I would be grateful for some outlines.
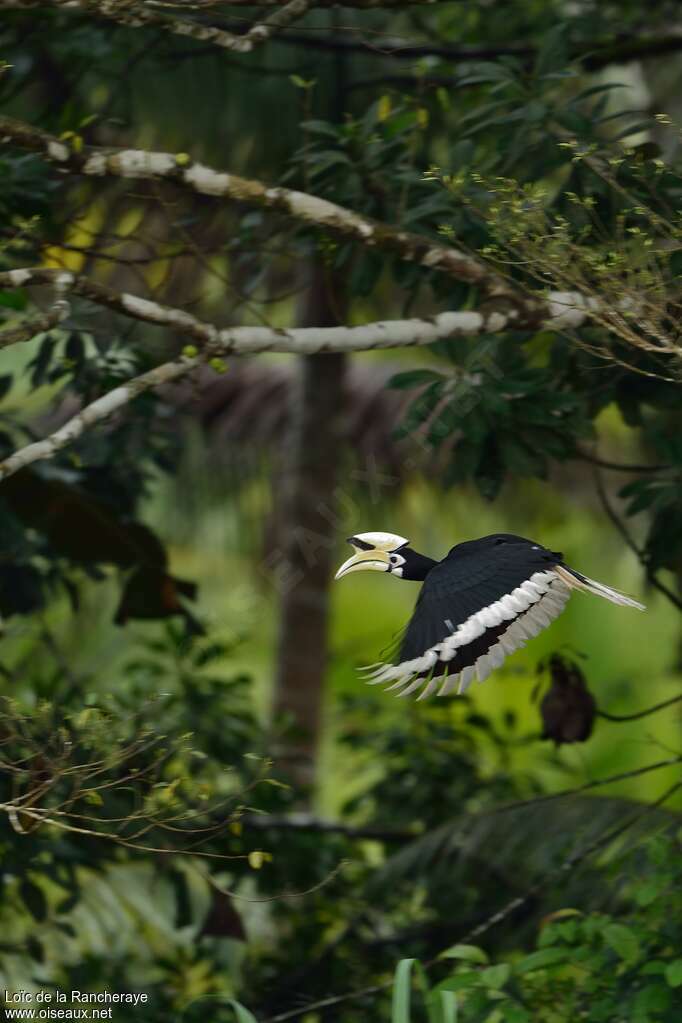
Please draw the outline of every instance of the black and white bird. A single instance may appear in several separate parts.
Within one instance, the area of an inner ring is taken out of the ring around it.
[[[558,617],[574,589],[591,593],[620,605],[646,610],[641,603],[566,566],[561,553],[548,550],[534,541],[511,534],[495,534],[455,545],[441,562],[413,551],[406,538],[386,532],[364,532],[348,538],[356,553],[341,565],[335,578],[363,570],[384,571],[403,579],[423,582],[413,614],[406,628],[395,663],[378,663],[367,667],[369,684],[383,684],[400,696],[407,696],[421,689],[419,700],[433,694],[463,693],[475,678],[481,682],[509,656]]]

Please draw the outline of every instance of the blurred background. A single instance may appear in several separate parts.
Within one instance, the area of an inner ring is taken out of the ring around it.
[[[479,308],[490,296],[463,281],[260,206],[198,195],[169,181],[79,175],[76,160],[88,147],[141,148],[320,196],[393,227],[476,253],[526,298],[577,289],[615,308],[631,295],[643,296],[640,320],[623,325],[607,314],[578,329],[530,328],[375,353],[235,357],[203,366],[182,382],[148,393],[59,453],[0,482],[1,863],[0,987],[7,991],[50,989],[147,992],[145,1008],[126,1006],[124,1019],[390,1020],[392,972],[406,956],[429,964],[428,996],[399,1018],[393,989],[393,1019],[444,1022],[455,1003],[465,1021],[680,1019],[679,831],[682,512],[678,320],[680,50],[677,4],[579,3],[304,4],[249,53],[227,43],[293,5],[179,3],[131,5],[112,14],[105,4],[0,4],[0,113],[60,139],[75,156],[63,173],[10,132],[0,153],[0,269],[55,267],[223,325],[337,326]],[[331,583],[352,533],[393,531],[437,559],[458,542],[494,532],[520,533],[564,554],[570,565],[647,603],[646,616],[577,594],[559,620],[464,697],[414,704],[366,687],[355,669],[379,659],[409,618],[419,586],[370,572]],[[187,350],[188,338],[74,296],[68,320],[1,351],[1,457],[52,431],[111,387]],[[50,304],[46,288],[0,291],[4,325],[14,330]]]

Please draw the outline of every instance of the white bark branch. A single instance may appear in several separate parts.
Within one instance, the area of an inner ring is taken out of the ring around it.
[[[305,14],[311,5],[309,0],[291,0],[283,5],[262,23],[256,24],[245,34],[238,35],[224,29],[192,19],[181,18],[175,13],[139,0],[0,0],[0,9],[26,9],[40,7],[49,7],[91,14],[130,28],[151,27],[176,35],[215,45],[225,50],[243,53],[248,53],[265,42],[278,30],[287,26]],[[191,7],[187,6],[188,13],[196,13]]]
[[[259,45],[263,43],[279,30],[285,28],[304,15],[311,6],[310,0],[290,0],[273,13],[265,20],[252,26],[243,38],[239,52],[250,52],[255,45]]]
[[[252,0],[132,0],[128,0],[128,6],[135,10],[141,9],[148,12],[172,8],[193,13],[215,9],[237,7],[249,7],[282,8],[282,0],[260,0],[256,3]],[[402,8],[422,6],[432,6],[453,0],[311,0],[308,6],[312,8],[346,7],[363,9]],[[94,6],[99,6],[97,0],[1,0],[0,7],[14,10],[27,9],[54,4],[76,12],[92,10]],[[101,0],[111,6],[117,5],[122,9],[126,4],[126,0]]]
[[[170,327],[197,341],[202,351],[161,365],[128,381],[92,402],[47,438],[22,448],[0,463],[0,480],[36,461],[52,457],[60,450],[77,439],[88,429],[108,418],[142,393],[179,379],[212,358],[267,352],[281,352],[303,355],[428,345],[440,340],[497,332],[518,327],[518,311],[454,311],[441,313],[431,318],[376,322],[354,327],[309,328],[221,327],[200,320],[187,312],[127,293],[118,292],[72,274],[41,268],[26,268],[0,273],[0,287],[17,288],[26,285],[57,285],[63,292],[66,288],[94,302],[143,322]],[[553,292],[544,308],[544,319],[537,322],[537,326],[559,329],[579,326],[589,319],[591,308],[580,295]]]
[[[0,463],[0,481],[34,462],[52,457],[62,448],[73,442],[89,428],[112,415],[116,411],[142,393],[168,383],[189,372],[200,363],[198,358],[180,360],[161,365],[146,373],[134,378],[92,402],[51,435],[40,441],[32,443],[20,449]]]
[[[309,328],[229,327],[220,328],[185,311],[125,292],[118,292],[82,277],[46,268],[27,268],[0,273],[0,289],[29,285],[51,285],[58,276],[71,292],[136,320],[177,330],[200,345],[206,357],[236,354],[240,355],[273,352],[299,354],[363,351],[374,349],[426,345],[450,336],[467,336],[504,329],[514,320],[514,313],[446,312],[428,319],[412,319],[376,322],[356,327]]]
[[[193,339],[206,349],[206,355],[255,354],[268,351],[296,354],[317,354],[327,352],[349,352],[375,349],[427,345],[449,337],[501,332],[507,329],[529,328],[570,329],[582,326],[600,309],[597,301],[572,292],[549,292],[544,302],[532,300],[522,316],[516,307],[505,308],[498,302],[480,310],[444,312],[429,318],[380,321],[356,327],[311,328],[221,327],[202,320],[183,310],[126,292],[117,291],[84,277],[60,270],[37,267],[0,272],[0,288],[8,289],[43,285],[57,288],[61,302],[67,290],[83,298],[137,320],[174,329]]]
[[[393,251],[402,259],[442,272],[457,280],[476,285],[488,293],[511,297],[511,287],[488,266],[464,251],[437,243],[427,236],[406,232],[314,195],[281,187],[270,187],[259,181],[216,170],[194,161],[185,153],[154,152],[144,150],[86,147],[76,152],[66,142],[23,122],[0,116],[0,141],[10,142],[22,148],[36,152],[60,168],[93,177],[108,176],[131,179],[164,179],[172,181],[198,194],[235,201],[280,212],[304,223],[328,230],[337,235],[359,241],[364,245]]]
[[[314,8],[325,7],[344,7],[366,9],[374,9],[419,6],[434,6],[440,3],[452,3],[454,0],[312,0],[310,6]],[[201,10],[222,7],[254,7],[254,0],[147,0],[149,6],[159,6]],[[282,0],[258,0],[257,7],[278,7],[282,5]]]

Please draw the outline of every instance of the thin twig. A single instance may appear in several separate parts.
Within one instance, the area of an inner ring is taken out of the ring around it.
[[[0,348],[8,347],[15,344],[29,341],[39,334],[51,330],[60,324],[70,314],[70,306],[64,296],[69,284],[70,279],[68,275],[58,273],[53,276],[52,282],[55,292],[55,297],[48,310],[23,319],[19,324],[0,329]]]
[[[564,875],[598,851],[626,832],[630,827],[662,805],[676,792],[682,788],[682,781],[677,781],[658,799],[629,817],[626,822],[608,830],[581,850],[572,854],[558,866],[547,874],[523,893],[511,900],[500,910],[496,912],[477,925],[461,938],[459,943],[468,943],[484,934],[497,924],[501,922],[514,912],[526,904],[543,890],[548,884]]]
[[[596,712],[598,716],[607,720],[615,722],[623,722],[637,720],[647,716],[667,707],[682,701],[682,694],[661,702],[642,711],[626,715],[615,715],[599,709]]]
[[[66,11],[84,12],[95,18],[102,18],[128,28],[155,28],[163,32],[208,43],[225,51],[248,53],[265,42],[278,30],[284,28],[305,14],[310,6],[310,0],[291,0],[264,21],[256,24],[244,34],[236,34],[224,28],[191,18],[178,17],[176,13],[161,9],[155,9],[146,3],[116,0],[0,0],[0,9],[27,9],[39,6],[49,6]]]
[[[246,814],[240,819],[244,827],[259,830],[303,831],[341,834],[350,838],[367,839],[375,838],[386,841],[412,841],[423,836],[410,829],[389,829],[366,826],[353,826],[317,818],[307,814],[280,816]],[[476,815],[477,818],[487,817],[578,795],[592,789],[643,775],[659,769],[682,763],[682,754],[670,758],[603,778],[590,781],[577,787],[506,804],[483,811]]]
[[[577,449],[576,456],[579,459],[602,468],[625,473],[653,473],[666,471],[671,468],[669,465],[633,464],[616,463],[599,457],[581,449]]]
[[[663,583],[658,578],[651,568],[645,551],[639,548],[631,536],[629,532],[611,505],[600,474],[595,467],[595,481],[598,496],[605,512],[627,545],[635,554],[645,571],[647,580],[657,589],[677,608],[682,611],[682,599]]]

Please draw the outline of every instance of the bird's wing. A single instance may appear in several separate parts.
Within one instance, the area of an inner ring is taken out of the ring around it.
[[[560,614],[572,590],[556,570],[561,564],[561,555],[519,538],[491,537],[457,546],[427,576],[405,634],[396,664],[377,666],[368,680],[372,684],[385,683],[400,696],[406,696],[422,688],[419,700],[439,689],[439,695],[464,691],[475,676],[481,682],[513,652],[538,633]]]

